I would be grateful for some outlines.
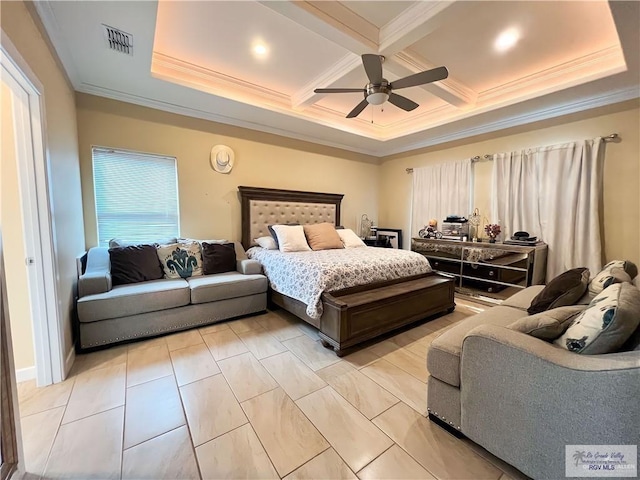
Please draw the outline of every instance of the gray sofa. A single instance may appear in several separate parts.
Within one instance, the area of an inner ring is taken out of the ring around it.
[[[86,258],[86,265],[79,277],[77,306],[79,349],[84,350],[99,348],[111,344],[160,335],[266,310],[268,284],[265,276],[261,274],[261,265],[256,261],[248,259],[242,247],[238,242],[234,242],[237,261],[237,271],[192,277],[187,279],[163,279],[123,285],[113,286],[111,281],[109,252],[107,247],[95,247],[90,249]]]
[[[506,327],[518,319],[528,315],[526,310],[544,286],[532,286],[513,296],[502,304],[475,315],[453,326],[433,341],[428,353],[427,364],[430,375],[428,382],[428,410],[430,417],[446,424],[529,476],[538,479],[565,478],[565,445],[640,445],[640,348],[638,331],[634,336],[636,344],[627,345],[632,351],[602,355],[581,355],[558,348],[552,344]]]

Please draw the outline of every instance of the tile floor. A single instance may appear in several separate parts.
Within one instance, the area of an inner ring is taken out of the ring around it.
[[[437,333],[476,311],[474,304],[459,301],[455,312],[378,341],[342,358],[321,346],[316,331],[282,310],[78,356],[68,381],[38,390],[32,381],[18,385],[26,470],[22,478],[133,479],[305,478],[384,479],[393,478],[506,480],[526,477],[471,442],[455,438],[426,419],[426,350]]]

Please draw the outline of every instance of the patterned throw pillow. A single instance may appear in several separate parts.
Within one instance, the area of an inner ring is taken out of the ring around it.
[[[611,285],[593,299],[586,310],[576,317],[564,334],[554,341],[556,345],[571,351],[584,354],[601,354],[615,352],[629,339],[640,323],[640,290],[631,284],[625,282]]]
[[[164,271],[165,278],[185,278],[203,275],[203,263],[200,244],[197,242],[190,242],[188,243],[175,243],[167,245],[160,245],[156,247],[157,254]]]
[[[630,282],[637,276],[638,270],[636,266],[633,262],[627,261],[616,260],[608,263],[603,268],[590,282],[588,287],[590,294],[597,295],[609,286],[615,283]]]

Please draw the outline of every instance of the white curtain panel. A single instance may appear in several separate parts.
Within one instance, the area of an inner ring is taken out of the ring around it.
[[[413,168],[412,232],[412,236],[417,236],[418,233],[428,222],[432,217],[438,221],[439,230],[443,220],[449,215],[456,215],[467,216],[471,210],[470,201],[472,170],[471,159],[460,161],[422,167]]]
[[[589,268],[594,276],[602,266],[601,228],[600,209],[602,199],[603,159],[602,138],[597,139],[494,155],[492,183],[492,222],[502,226],[502,238],[507,239],[517,231],[526,231],[542,240],[548,244],[547,281],[569,269],[583,266]]]

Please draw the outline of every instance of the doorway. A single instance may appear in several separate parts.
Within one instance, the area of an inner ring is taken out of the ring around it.
[[[5,251],[5,268],[11,326],[17,375],[19,380],[34,378],[39,387],[64,380],[64,360],[57,302],[53,240],[44,138],[42,99],[42,86],[4,35],[0,53],[2,98],[2,190],[0,196],[2,235]]]

